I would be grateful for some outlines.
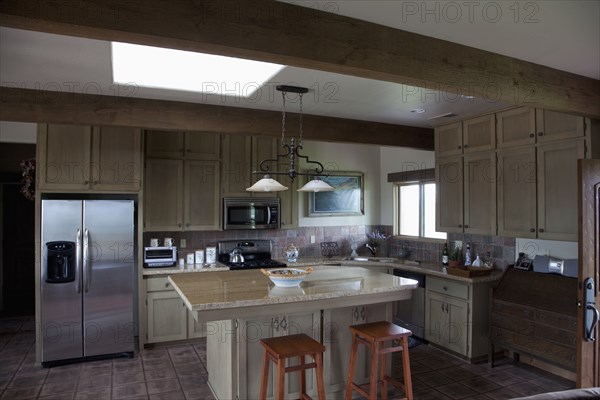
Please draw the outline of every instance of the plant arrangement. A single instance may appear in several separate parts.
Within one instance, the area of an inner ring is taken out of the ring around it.
[[[385,234],[381,233],[377,230],[373,232],[369,233],[366,235],[369,240],[369,244],[373,247],[378,247],[386,240],[390,238],[390,236],[386,236]]]
[[[35,158],[34,158],[21,161],[20,165],[22,169],[22,178],[21,182],[22,186],[20,191],[27,200],[34,201],[35,199],[35,167],[36,165]]]
[[[462,257],[462,253],[460,248],[456,247],[452,251],[449,256],[449,267],[457,267],[461,265]]]

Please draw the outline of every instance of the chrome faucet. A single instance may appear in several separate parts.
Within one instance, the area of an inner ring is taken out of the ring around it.
[[[368,243],[366,243],[365,246],[366,247],[370,250],[371,253],[374,257],[376,254],[376,248],[377,248],[376,246],[372,246]]]

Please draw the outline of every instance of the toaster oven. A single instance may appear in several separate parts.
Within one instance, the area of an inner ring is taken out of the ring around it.
[[[163,267],[170,267],[176,264],[177,260],[177,247],[173,246],[168,247],[162,246],[157,247],[144,247],[144,267],[148,268]]]

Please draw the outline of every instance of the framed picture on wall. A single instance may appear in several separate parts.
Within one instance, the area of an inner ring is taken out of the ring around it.
[[[308,201],[308,217],[335,216],[359,216],[364,214],[364,174],[360,172],[345,172],[337,171],[329,174],[329,177],[322,177],[321,179],[331,185],[336,190],[327,192],[309,192]]]

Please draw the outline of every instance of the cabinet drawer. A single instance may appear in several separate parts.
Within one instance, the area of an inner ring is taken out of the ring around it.
[[[428,277],[426,285],[427,289],[440,293],[464,299],[469,300],[469,289],[468,284],[463,283],[450,280],[440,279],[432,277]]]
[[[147,292],[158,291],[166,291],[173,290],[173,288],[169,281],[167,277],[163,277],[155,277],[147,278]]]

